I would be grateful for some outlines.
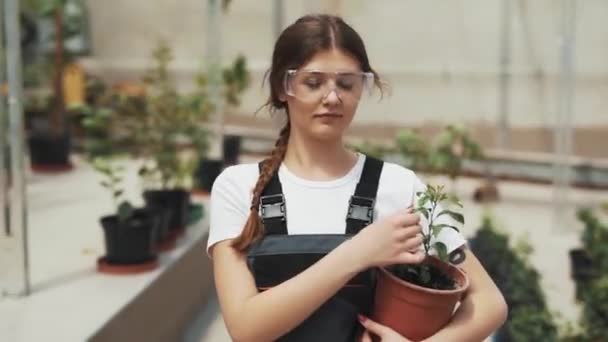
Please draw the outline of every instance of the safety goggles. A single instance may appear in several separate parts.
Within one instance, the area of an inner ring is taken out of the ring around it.
[[[292,96],[302,101],[311,102],[324,100],[333,90],[341,101],[359,101],[363,94],[371,94],[371,86],[374,80],[374,75],[370,72],[352,72],[332,71],[332,72],[313,70],[302,70],[290,69],[286,71],[284,83],[285,92],[288,96]]]

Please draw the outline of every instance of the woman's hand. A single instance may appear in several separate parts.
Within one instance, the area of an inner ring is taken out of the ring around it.
[[[350,247],[354,256],[354,261],[358,262],[360,267],[364,269],[371,267],[381,267],[394,264],[413,264],[420,263],[425,257],[423,249],[421,247],[423,240],[419,223],[420,219],[420,215],[409,209],[384,218],[364,228],[349,241]]]
[[[375,340],[372,338],[372,334],[377,336],[381,342],[412,342],[390,328],[373,321],[366,317],[359,314],[359,321],[366,329],[363,335],[362,334],[361,342],[371,342]]]

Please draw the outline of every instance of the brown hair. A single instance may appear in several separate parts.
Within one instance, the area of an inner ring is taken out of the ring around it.
[[[285,74],[288,69],[296,69],[305,63],[317,53],[335,48],[339,49],[349,54],[359,62],[362,71],[374,73],[375,86],[382,91],[383,86],[377,73],[371,68],[363,41],[357,32],[340,18],[336,16],[326,15],[306,15],[287,27],[281,34],[275,43],[271,67],[266,73],[270,86],[270,95],[265,105],[272,111],[285,109],[287,113],[287,123],[281,131],[270,157],[263,162],[263,166],[253,191],[253,196],[248,219],[240,236],[233,241],[232,247],[241,252],[246,251],[252,243],[263,236],[263,226],[258,212],[262,193],[272,176],[278,169],[284,158],[290,134],[289,108],[280,98],[284,91],[283,84]]]

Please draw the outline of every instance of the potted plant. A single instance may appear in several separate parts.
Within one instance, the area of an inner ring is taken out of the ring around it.
[[[66,103],[66,89],[68,89],[67,95],[72,94],[66,84],[66,70],[73,70],[75,66],[69,64],[75,55],[74,51],[66,47],[66,41],[82,32],[82,19],[80,14],[72,14],[68,9],[81,5],[78,0],[52,0],[48,1],[34,0],[24,0],[23,5],[31,10],[36,12],[44,19],[52,21],[53,33],[49,35],[50,41],[44,43],[52,46],[50,60],[37,62],[39,66],[35,68],[30,65],[26,70],[37,70],[37,77],[42,87],[45,80],[42,71],[52,72],[52,82],[50,95],[45,89],[29,90],[25,92],[25,108],[39,110],[35,104],[30,104],[29,94],[34,93],[34,99],[48,96],[50,100],[36,101],[42,103],[48,103],[42,109],[49,116],[45,119],[38,116],[31,117],[27,120],[29,124],[28,141],[32,169],[39,171],[64,171],[72,168],[69,156],[71,143],[69,125],[67,117],[70,110],[70,103]],[[43,50],[47,47],[43,46]]]
[[[571,266],[571,276],[576,285],[576,298],[582,300],[584,295],[593,281],[608,272],[608,246],[606,242],[608,241],[608,226],[601,223],[599,218],[588,208],[579,210],[577,214],[580,221],[584,223],[584,229],[582,235],[582,248],[573,249],[569,251]]]
[[[472,138],[466,129],[462,127],[453,125],[448,125],[435,139],[434,143],[429,155],[429,163],[434,172],[446,174],[450,179],[454,185],[458,176],[461,175],[465,159],[479,159],[483,158],[481,147]]]
[[[439,209],[444,201],[460,206],[458,199],[443,192],[443,186],[436,186],[428,185],[425,191],[417,193],[415,211],[421,213],[428,224],[428,229],[423,229],[423,244],[426,258],[421,264],[415,265],[398,264],[379,269],[376,290],[374,307],[372,318],[412,340],[420,340],[430,336],[448,323],[454,311],[456,305],[469,285],[469,278],[461,269],[448,263],[447,246],[435,239],[444,228],[459,230],[458,228],[444,220],[438,221],[441,216],[448,216],[459,223],[464,224],[464,217],[459,213],[449,209]]]
[[[240,151],[241,140],[239,136],[222,136],[222,159],[212,159],[202,154],[196,170],[195,184],[194,185],[198,193],[208,194],[211,190],[214,181],[224,168],[238,163]],[[242,56],[237,56],[233,63],[222,70],[222,94],[224,103],[230,107],[238,107],[241,102],[240,98],[243,92],[248,86],[250,82],[250,75],[247,69],[246,59]],[[206,86],[207,82],[204,74],[199,74],[199,86]]]
[[[120,103],[127,101],[137,101],[139,97],[111,89],[98,80],[89,86],[96,90],[89,92],[86,104],[81,110],[82,114],[83,142],[83,153],[86,159],[101,173],[107,175],[109,169],[112,164],[110,161],[117,157],[124,156],[137,157],[136,148],[136,140],[133,136],[133,132],[124,125],[125,121],[118,109]],[[163,207],[147,207],[150,212],[157,216],[156,241],[159,251],[163,249],[164,244],[167,240],[169,235],[169,222],[170,214],[169,210]]]
[[[172,246],[175,240],[184,230],[189,221],[190,195],[198,156],[206,154],[208,143],[207,117],[211,110],[203,79],[199,79],[199,86],[194,92],[187,94],[179,93],[169,71],[169,65],[173,58],[170,48],[164,43],[160,43],[153,53],[155,65],[144,77],[145,90],[137,97],[121,97],[121,102],[118,107],[123,127],[134,140],[133,154],[144,159],[139,173],[146,189],[143,194],[146,203],[149,208],[164,208],[170,212],[168,248]]]
[[[93,168],[105,177],[100,184],[111,193],[115,209],[115,214],[105,216],[100,219],[104,232],[106,254],[99,259],[100,270],[107,269],[114,265],[118,266],[137,265],[145,264],[155,266],[157,256],[156,237],[159,219],[157,215],[144,208],[135,209],[129,202],[123,199],[124,191],[121,186],[124,167],[114,163],[109,159],[98,157],[92,162]],[[138,266],[136,270],[142,270]]]
[[[406,161],[406,165],[412,169],[424,172],[430,171],[429,160],[430,146],[414,131],[410,129],[404,129],[399,132],[396,138],[396,148]]]
[[[469,246],[502,293],[509,308],[509,313],[506,323],[494,334],[494,340],[498,342],[505,341],[557,341],[558,330],[555,320],[548,307],[540,282],[540,276],[537,270],[530,264],[529,257],[533,251],[531,246],[524,240],[520,240],[515,246],[511,247],[509,235],[498,231],[489,215],[485,215],[481,226],[470,241]]]

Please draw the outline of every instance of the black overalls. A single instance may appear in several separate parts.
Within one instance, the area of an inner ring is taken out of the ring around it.
[[[261,291],[277,285],[291,278],[316,262],[340,244],[351,237],[373,221],[373,213],[379,180],[383,165],[383,161],[366,156],[362,174],[354,194],[346,205],[349,206],[346,221],[346,234],[326,234],[288,235],[285,208],[285,201],[277,171],[263,192],[260,202],[260,213],[265,229],[264,237],[252,245],[247,254],[249,268],[254,276],[257,288]],[[358,274],[344,287],[297,327],[277,341],[326,341],[330,342],[354,341],[360,332],[361,327],[357,319],[357,314],[369,315],[373,303],[375,279],[372,269]],[[263,162],[259,164],[261,170]]]

